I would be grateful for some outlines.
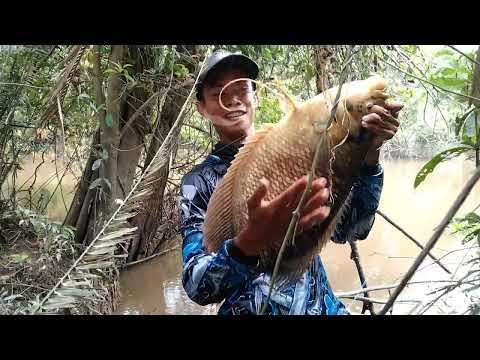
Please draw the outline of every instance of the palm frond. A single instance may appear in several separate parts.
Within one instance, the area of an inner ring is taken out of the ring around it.
[[[65,65],[57,81],[55,86],[49,94],[46,99],[43,106],[45,110],[42,115],[40,120],[39,127],[44,127],[50,118],[58,118],[58,102],[62,104],[71,81],[77,69],[81,59],[87,47],[83,45],[74,45],[71,50],[65,61]]]

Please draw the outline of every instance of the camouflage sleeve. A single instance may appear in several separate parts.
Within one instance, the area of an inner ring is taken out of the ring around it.
[[[183,237],[182,252],[183,267],[182,280],[183,286],[188,296],[198,304],[203,305],[220,302],[240,288],[255,272],[256,267],[246,259],[235,258],[232,253],[233,244],[231,240],[226,241],[218,253],[212,254],[203,247],[203,235],[202,230],[207,204],[213,190],[207,181],[199,174],[188,174],[182,182],[180,201],[181,232]]]
[[[355,182],[344,206],[346,207],[342,216],[336,228],[332,239],[334,242],[342,244],[353,240],[362,240],[367,237],[373,225],[375,217],[375,213],[378,207],[383,186],[383,167],[379,164],[375,166],[364,166],[361,170],[359,177]]]

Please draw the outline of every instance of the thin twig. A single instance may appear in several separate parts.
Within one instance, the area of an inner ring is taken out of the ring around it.
[[[338,296],[339,298],[343,298],[361,301],[365,304],[372,303],[382,304],[386,304],[386,300],[379,299],[368,297],[357,296],[347,295],[341,295],[343,296]],[[422,301],[416,300],[397,300],[396,303],[418,303]]]
[[[424,122],[425,120],[425,111],[427,106],[428,100],[428,96],[432,96],[434,106],[435,106],[440,114],[446,125],[447,130],[449,130],[450,129],[449,124],[443,113],[439,104],[439,102],[438,97],[435,97],[429,90],[422,81],[421,85],[425,90],[427,95],[427,99],[425,104],[424,115]],[[422,71],[409,57],[396,47],[394,47],[395,51],[399,54],[418,70],[420,73],[424,73],[426,71]],[[388,57],[393,60],[394,59],[387,54],[382,49],[382,53]],[[435,116],[435,123],[434,121],[433,131],[435,130],[436,118]],[[398,62],[397,65],[399,66]]]
[[[355,241],[349,241],[351,249],[351,258],[354,262],[359,276],[360,282],[362,288],[367,288],[368,286],[364,273],[363,268],[361,264],[360,257],[357,245]],[[371,315],[376,315],[372,303],[364,302],[361,313],[364,314],[366,310],[370,310],[369,311]],[[364,297],[369,298],[368,292],[364,292]]]
[[[142,104],[129,119],[126,123],[122,128],[120,135],[120,139],[123,137],[126,131],[133,123],[143,112],[147,107],[153,99],[160,95],[160,92],[156,92]]]
[[[463,94],[453,91],[447,89],[431,82],[425,79],[423,79],[407,72],[394,65],[389,63],[380,57],[379,58],[380,60],[386,64],[396,69],[404,74],[414,78],[418,80],[429,84],[436,88],[440,89],[444,91],[452,94],[470,99],[476,101],[480,101],[480,99],[469,95]]]
[[[443,232],[465,200],[480,177],[480,168],[477,168],[475,172],[463,189],[449,210],[433,235],[426,245],[424,250],[419,255],[408,271],[405,275],[400,284],[395,290],[385,306],[379,313],[381,315],[385,315],[388,310],[393,304],[400,293],[414,274],[420,265],[439,239]]]
[[[455,51],[459,53],[469,60],[474,63],[478,66],[480,66],[480,63],[474,59],[470,57],[460,50],[455,47],[451,45],[446,45]]]
[[[177,245],[173,247],[164,251],[154,254],[142,259],[135,261],[127,263],[120,268],[124,269],[130,267],[137,264],[142,263],[146,261],[150,260],[156,257],[161,256],[174,250],[178,249],[180,246],[181,245]]]
[[[23,86],[32,88],[41,89],[48,89],[48,87],[40,87],[27,84],[17,83],[4,82],[0,82],[0,85],[8,85]]]
[[[20,286],[29,288],[33,288],[45,291],[47,291],[50,289],[34,285],[29,284],[17,283],[0,283],[1,286],[6,285],[14,287],[16,286]]]
[[[335,292],[335,296],[339,297],[346,296],[351,296],[364,293],[365,292],[372,292],[377,291],[386,290],[398,287],[401,284],[399,283],[389,285],[377,286],[366,288],[359,289],[346,292]],[[418,284],[442,283],[455,283],[458,281],[452,280],[426,280],[424,281],[412,281],[407,284],[407,286]]]
[[[423,250],[426,248],[419,242],[399,226],[379,210],[375,211],[380,215],[388,222],[397,229],[401,232],[408,238],[414,242],[417,246]],[[439,266],[449,274],[451,274],[451,272],[442,264],[441,264],[439,259],[438,259],[433,255],[429,252],[428,251],[428,256],[432,258]]]
[[[61,160],[63,163],[66,150],[65,139],[64,121],[63,112],[61,106],[60,98],[61,97],[57,96],[57,104],[59,117],[60,121],[62,138],[62,145],[63,147],[61,156]]]

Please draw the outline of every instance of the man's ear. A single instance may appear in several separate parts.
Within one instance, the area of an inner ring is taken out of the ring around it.
[[[253,104],[255,109],[258,109],[259,107],[259,101],[258,96],[256,90],[253,95]]]
[[[206,109],[204,101],[197,101],[196,104],[197,110],[204,118],[208,118]]]

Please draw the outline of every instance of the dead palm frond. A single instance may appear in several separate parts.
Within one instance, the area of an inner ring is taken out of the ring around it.
[[[59,116],[57,108],[58,108],[58,102],[63,103],[65,96],[79,65],[81,59],[87,47],[83,45],[74,45],[71,49],[69,54],[65,60],[65,65],[54,88],[52,90],[48,95],[43,105],[44,109],[43,113],[40,119],[39,126],[41,128],[45,126],[51,118],[56,118]]]
[[[67,92],[77,71],[81,59],[87,48],[87,46],[81,45],[74,45],[71,49],[69,54],[64,61],[65,65],[57,81],[55,86],[45,99],[42,108],[44,109],[41,116],[37,128],[41,129],[45,128],[52,119],[57,122],[58,135],[59,139],[58,143],[60,156],[62,158],[65,151],[65,137],[64,122],[62,110],[62,106]]]
[[[169,160],[171,150],[174,145],[181,127],[184,113],[194,91],[198,76],[172,127],[150,163],[136,182],[124,200],[117,199],[118,207],[113,213],[96,236],[84,251],[43,299],[34,305],[33,313],[58,313],[66,309],[77,307],[86,301],[105,300],[109,294],[102,281],[110,274],[117,271],[118,258],[122,259],[128,256],[125,246],[137,231],[137,227],[131,227],[128,221],[137,213],[140,206],[152,193],[152,182],[155,178],[157,173]]]

